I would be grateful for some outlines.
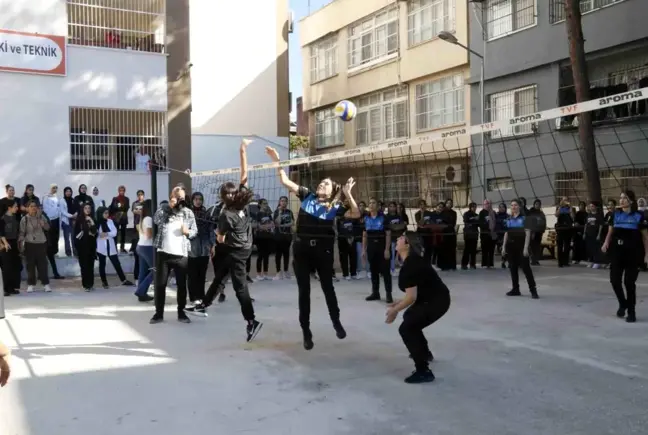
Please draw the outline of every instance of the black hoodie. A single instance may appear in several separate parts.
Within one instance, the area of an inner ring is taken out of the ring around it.
[[[90,204],[92,210],[90,216],[95,216],[95,205],[93,200],[91,196],[90,196],[85,193],[81,193],[81,187],[86,187],[86,191],[88,187],[84,184],[79,185],[79,194],[74,198],[74,202],[75,202],[78,208],[79,214],[83,214],[83,208],[86,204]]]
[[[78,212],[78,207],[73,196],[72,195],[68,196],[67,197],[66,192],[69,190],[72,194],[73,192],[71,188],[72,187],[66,186],[64,189],[63,199],[65,200],[67,207],[67,212],[72,215]]]

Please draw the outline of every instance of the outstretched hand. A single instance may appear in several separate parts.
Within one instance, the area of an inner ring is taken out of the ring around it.
[[[343,193],[347,196],[349,196],[352,189],[355,185],[356,183],[352,177],[350,178],[349,178],[345,184],[342,189]]]
[[[277,162],[281,161],[280,160],[280,157],[278,152],[273,148],[269,146],[266,146],[265,148],[266,154],[270,157],[272,161]]]
[[[243,138],[241,142],[241,150],[245,150],[249,144],[250,144],[254,141],[251,139]]]

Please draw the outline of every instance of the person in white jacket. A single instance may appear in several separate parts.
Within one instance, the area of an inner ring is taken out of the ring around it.
[[[59,274],[56,262],[56,255],[59,250],[59,245],[62,211],[62,204],[64,201],[57,196],[58,188],[57,184],[51,184],[49,193],[42,197],[42,210],[49,221],[50,228],[47,232],[47,257],[52,269],[55,280],[64,278]]]
[[[127,280],[120,263],[117,250],[114,239],[117,234],[117,230],[109,215],[109,210],[105,207],[99,207],[97,210],[97,255],[99,262],[99,268],[100,276],[104,289],[109,288],[106,273],[106,259],[109,258],[123,286],[131,286],[135,285],[131,281]]]

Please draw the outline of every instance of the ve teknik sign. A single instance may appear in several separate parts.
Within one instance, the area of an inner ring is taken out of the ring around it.
[[[66,38],[62,36],[20,32],[0,29],[0,71],[63,76],[66,76]]]

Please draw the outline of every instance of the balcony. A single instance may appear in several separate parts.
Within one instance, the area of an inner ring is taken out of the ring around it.
[[[165,29],[166,17],[164,0],[67,0],[68,34],[68,43],[76,45],[160,53],[165,53]]]

